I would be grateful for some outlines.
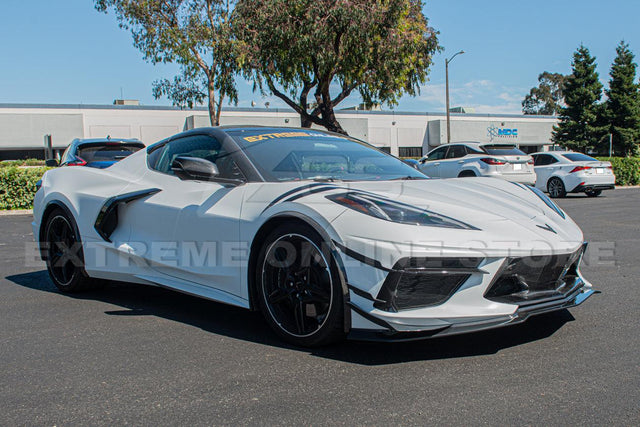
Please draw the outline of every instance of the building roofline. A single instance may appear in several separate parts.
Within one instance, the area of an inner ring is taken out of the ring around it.
[[[0,103],[0,109],[68,109],[91,110],[130,110],[169,111],[208,112],[207,107],[196,107],[188,109],[184,109],[174,106],[140,105],[85,104],[49,104],[27,103]],[[447,117],[445,112],[396,111],[392,110],[373,111],[362,110],[335,110],[336,114],[375,115],[391,116],[395,115],[400,116],[428,116]],[[557,116],[539,115],[528,115],[508,113],[503,114],[485,113],[452,113],[449,114],[453,117],[494,118],[550,119],[557,119]],[[267,112],[282,113],[293,113],[297,114],[293,109],[287,108],[262,108],[226,107],[222,111],[248,113],[246,112],[263,113]]]

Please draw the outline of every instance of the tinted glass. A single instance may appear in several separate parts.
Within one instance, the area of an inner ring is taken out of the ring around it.
[[[352,139],[310,130],[274,129],[256,129],[248,128],[227,131],[258,170],[266,181],[280,181],[322,179],[357,180],[383,180],[409,177],[425,179],[424,175],[396,158],[375,149],[369,145]]]
[[[173,174],[171,167],[176,157],[180,156],[200,158],[210,161],[216,165],[222,178],[243,179],[243,176],[237,165],[230,154],[224,150],[221,145],[216,139],[206,135],[194,135],[181,138],[167,143],[164,148],[156,150],[161,152],[157,161],[153,168],[161,172],[169,174]],[[150,154],[155,154],[155,151]]]
[[[433,151],[428,155],[427,160],[431,161],[434,160],[439,160],[444,158],[448,147],[442,147]]]
[[[467,154],[486,154],[482,151],[469,146],[465,146],[465,147]]]
[[[594,158],[581,153],[570,153],[566,154],[562,154],[562,156],[569,160],[573,162],[584,161],[596,161],[598,160]]]
[[[545,154],[534,155],[534,165],[536,166],[540,166],[549,165],[557,162],[557,161],[553,156]]]
[[[541,166],[547,164],[547,155],[533,155],[534,163],[535,166]]]
[[[122,159],[145,147],[141,144],[96,145],[92,144],[87,146],[79,146],[77,156],[89,163],[103,161],[117,161]]]
[[[513,155],[518,156],[522,156],[526,155],[525,153],[514,146],[505,146],[490,145],[486,146],[482,146],[482,149],[487,153],[491,155],[504,156],[508,156]]]
[[[453,146],[450,146],[446,156],[447,159],[460,158],[466,156],[467,152],[464,146],[457,145]]]

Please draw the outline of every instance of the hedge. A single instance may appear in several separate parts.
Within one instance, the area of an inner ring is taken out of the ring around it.
[[[31,159],[15,160],[8,160],[0,161],[0,168],[20,166],[44,166],[46,161],[32,158]]]
[[[616,177],[616,185],[623,186],[636,185],[640,185],[640,158],[636,157],[615,157],[611,158],[605,157],[598,157],[597,159],[601,161],[607,161],[612,164],[614,173]]]
[[[14,166],[10,167],[4,167],[0,168],[0,210],[19,209],[31,209],[36,189],[36,184],[48,168],[44,167],[40,167],[20,168]]]

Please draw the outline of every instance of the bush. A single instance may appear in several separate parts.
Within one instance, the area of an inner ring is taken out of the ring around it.
[[[32,208],[33,199],[36,191],[36,184],[48,168],[44,167],[24,168],[19,168],[14,166],[0,168],[0,210],[19,209],[28,209]]]
[[[640,185],[640,158],[636,157],[615,157],[611,158],[605,157],[599,157],[596,159],[603,161],[607,161],[611,163],[613,167],[613,171],[616,177],[616,185],[622,186],[635,185]]]
[[[8,160],[0,161],[0,168],[19,166],[44,166],[46,161],[32,158],[31,159],[15,160]]]

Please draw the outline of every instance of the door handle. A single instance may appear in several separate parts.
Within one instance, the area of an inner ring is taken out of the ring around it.
[[[437,166],[441,164],[438,162],[433,164],[435,165],[433,166]]]
[[[459,164],[463,164],[464,162],[464,160],[462,160],[458,161]]]

